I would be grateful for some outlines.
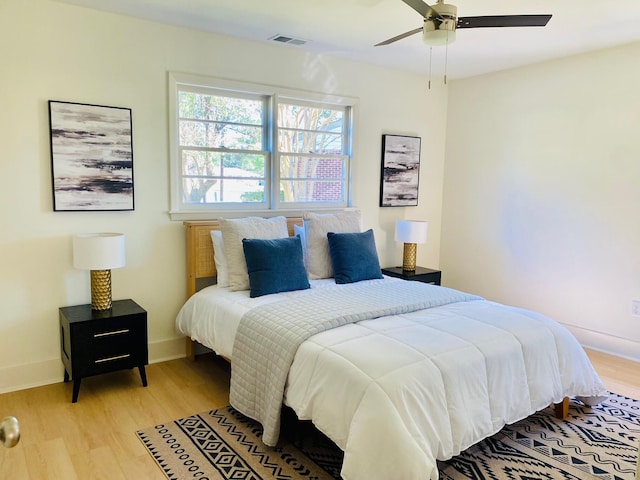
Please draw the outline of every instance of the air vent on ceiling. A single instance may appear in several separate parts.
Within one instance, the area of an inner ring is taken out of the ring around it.
[[[303,45],[307,43],[307,40],[300,39],[282,35],[276,35],[272,37],[268,39],[276,42],[285,43],[293,45],[299,45],[297,46]]]

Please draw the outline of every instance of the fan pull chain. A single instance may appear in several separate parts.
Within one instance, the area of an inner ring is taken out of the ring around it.
[[[445,51],[445,59],[444,78],[444,85],[448,84],[447,83],[447,75],[448,55],[448,47],[449,31],[447,30],[446,38]]]
[[[428,87],[429,91],[431,88],[431,84],[432,64],[432,53],[433,47],[430,46],[429,51],[429,70]]]

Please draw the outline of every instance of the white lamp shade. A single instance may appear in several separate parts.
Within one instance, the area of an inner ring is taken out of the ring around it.
[[[395,241],[406,243],[425,243],[427,238],[427,229],[428,223],[424,221],[402,220],[396,222],[395,237]]]
[[[82,234],[74,236],[73,241],[73,251],[74,267],[79,269],[88,270],[105,270],[119,268],[125,266],[125,239],[124,234],[118,233],[94,233],[90,234]]]

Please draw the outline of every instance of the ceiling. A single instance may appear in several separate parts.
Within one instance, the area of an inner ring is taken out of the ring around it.
[[[376,47],[372,45],[423,25],[421,16],[400,0],[57,0],[62,2],[177,25],[264,42],[277,35],[282,35],[308,41],[303,45],[277,44],[282,48],[294,48],[427,74],[429,70],[429,47],[422,42],[419,34],[386,46]],[[553,14],[547,27],[465,29],[457,31],[457,40],[447,48],[433,47],[432,75],[441,75],[446,70],[448,78],[461,78],[515,67],[579,53],[640,41],[640,0],[618,0],[614,2],[586,0],[449,0],[457,6],[459,16],[530,14]]]

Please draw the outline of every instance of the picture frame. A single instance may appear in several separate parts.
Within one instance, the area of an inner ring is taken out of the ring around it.
[[[53,211],[125,211],[134,210],[133,153],[132,136],[132,116],[130,108],[106,106],[49,100],[50,137],[52,174]]]
[[[419,173],[420,169],[421,137],[394,135],[382,135],[382,158],[380,192],[380,207],[418,206]]]

